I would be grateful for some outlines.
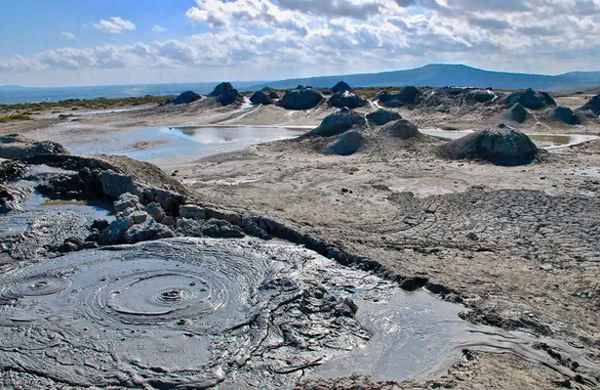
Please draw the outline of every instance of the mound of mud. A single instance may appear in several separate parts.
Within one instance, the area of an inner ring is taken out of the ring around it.
[[[447,158],[457,160],[466,159],[485,160],[497,165],[508,166],[524,165],[532,162],[537,156],[539,151],[535,145],[528,136],[516,130],[507,128],[501,129],[490,129],[479,131],[448,143],[440,147],[441,155]]]
[[[557,121],[570,125],[576,125],[581,123],[580,119],[569,107],[560,106],[551,111],[550,117],[551,119]]]
[[[420,94],[418,89],[412,86],[408,86],[401,89],[400,91],[391,93],[387,92],[380,93],[377,98],[381,104],[387,107],[395,107],[412,106],[418,103],[418,99]]]
[[[39,156],[68,154],[68,151],[61,145],[57,143],[48,141],[39,142],[31,140],[16,134],[8,134],[10,135],[0,136],[0,158],[20,160],[25,160]]]
[[[509,120],[512,121],[519,123],[524,123],[528,118],[529,114],[525,108],[519,103],[516,103],[505,113],[504,117]]]
[[[416,125],[409,121],[404,119],[401,119],[394,122],[386,124],[383,128],[383,133],[388,136],[405,140],[408,139],[414,138],[420,135],[420,134]]]
[[[592,113],[595,115],[600,115],[600,95],[596,95],[592,99],[579,109],[579,111],[587,111]]]
[[[311,88],[299,86],[297,88],[286,92],[279,102],[279,105],[284,108],[292,110],[304,110],[311,109],[321,104],[324,99],[322,95],[317,91]]]
[[[350,130],[340,135],[337,140],[327,145],[326,150],[327,153],[345,156],[351,155],[355,153],[363,146],[364,142],[364,138],[359,130]]]
[[[346,92],[352,92],[353,90],[350,86],[350,85],[343,81],[340,81],[334,85],[331,89],[332,93],[337,94],[337,93]]]
[[[357,127],[364,127],[366,124],[364,117],[360,114],[346,108],[344,108],[324,118],[319,127],[311,131],[309,135],[325,137],[328,137],[340,134]]]
[[[375,111],[366,115],[367,120],[371,125],[380,126],[387,124],[389,122],[401,119],[401,115],[395,112],[383,109],[379,109]]]
[[[497,97],[493,92],[485,90],[468,90],[465,95],[465,101],[468,103],[485,103],[493,101]]]
[[[5,160],[0,162],[0,184],[4,183],[8,181],[14,180],[20,177],[25,174],[26,170],[26,166],[18,161],[9,160]]]
[[[257,105],[268,105],[273,104],[273,100],[270,95],[263,91],[257,91],[251,96],[250,100],[252,104]]]
[[[556,106],[556,102],[548,93],[544,92],[535,91],[532,89],[526,89],[528,90],[516,92],[506,97],[505,102],[507,106],[511,107],[518,103],[524,107],[529,109],[536,110],[542,109],[553,106]]]
[[[367,101],[357,94],[353,92],[349,91],[342,91],[334,94],[328,101],[329,105],[338,108],[342,108],[346,107],[352,109],[361,107],[367,104]]]
[[[170,102],[173,104],[176,105],[188,104],[201,99],[202,97],[198,94],[192,91],[187,91],[182,93]]]
[[[242,97],[236,89],[228,82],[224,82],[217,85],[214,89],[208,96],[210,97],[214,97],[217,102],[224,106],[230,105],[241,101]]]

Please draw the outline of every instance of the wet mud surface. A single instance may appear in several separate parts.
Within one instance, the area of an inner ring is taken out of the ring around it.
[[[0,299],[1,329],[0,365],[3,369],[34,373],[61,383],[82,386],[105,386],[206,387],[220,383],[277,388],[288,385],[314,367],[324,365],[315,372],[349,374],[355,369],[377,376],[398,378],[423,372],[424,367],[434,366],[441,356],[453,357],[469,337],[469,326],[456,316],[458,307],[441,301],[423,292],[408,295],[390,283],[365,272],[344,268],[310,251],[282,243],[267,243],[256,240],[234,241],[187,239],[174,239],[103,250],[81,251],[41,264],[22,267],[1,277]],[[358,349],[364,357],[389,360],[387,365],[374,364],[364,365],[353,357],[329,362],[330,357],[343,355]],[[392,349],[387,347],[385,338],[402,334]],[[384,339],[371,346],[370,339],[375,336]],[[420,338],[421,343],[408,342],[414,337]]]
[[[0,277],[0,367],[19,379],[19,373],[33,374],[50,381],[78,387],[97,386],[101,387],[208,388],[220,384],[226,387],[289,388],[291,383],[310,377],[339,377],[359,373],[380,380],[400,380],[443,371],[461,356],[463,349],[513,351],[534,362],[547,360],[547,353],[538,346],[542,341],[527,334],[503,333],[488,327],[476,327],[458,318],[460,306],[444,302],[423,291],[408,294],[394,284],[369,273],[345,267],[305,249],[282,242],[178,238],[99,250],[81,251],[38,264],[22,266]],[[588,368],[574,347],[560,346],[562,354],[576,361],[580,372]],[[556,369],[572,375],[571,368],[555,363]]]
[[[50,178],[73,172],[42,166],[30,166],[22,179],[9,184],[10,191],[15,194],[15,201],[12,209],[0,214],[0,266],[10,266],[12,260],[30,259],[47,255],[49,249],[68,238],[76,237],[82,240],[90,233],[89,228],[95,219],[112,219],[109,209],[111,205],[104,202],[95,202],[71,200],[52,199],[43,195],[37,190],[38,186],[44,183]]]

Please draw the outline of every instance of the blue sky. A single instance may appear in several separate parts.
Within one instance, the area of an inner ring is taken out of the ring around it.
[[[2,41],[0,48],[0,56],[8,56],[16,54],[29,55],[48,49],[60,48],[67,46],[83,48],[106,43],[124,43],[158,38],[151,28],[156,25],[163,26],[169,30],[163,37],[174,37],[206,31],[207,27],[192,22],[185,15],[186,11],[194,5],[194,1],[186,0],[19,0],[12,3],[0,13],[0,34]],[[104,34],[93,27],[99,20],[107,19],[117,16],[135,23],[137,29],[127,34]],[[75,35],[76,39],[70,40],[63,37],[62,32],[69,32]]]
[[[557,73],[573,70],[598,70],[600,61],[600,0],[160,0],[14,0],[0,12],[0,84],[40,85],[45,86],[172,82],[193,82],[223,80],[263,80],[326,74],[381,71],[407,68],[432,63],[463,63],[490,69],[542,73]]]

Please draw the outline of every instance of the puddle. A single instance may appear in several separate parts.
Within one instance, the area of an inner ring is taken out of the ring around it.
[[[600,138],[600,137],[594,135],[576,134],[554,134],[532,133],[526,133],[538,147],[546,149],[554,149],[572,146]],[[432,129],[420,129],[421,132],[425,134],[451,140],[458,139],[474,132],[470,130],[454,130]]]
[[[145,161],[150,161],[162,167],[166,167],[188,163],[211,155],[242,150],[252,145],[298,137],[303,131],[277,127],[159,127],[157,128],[144,128],[136,130],[129,130],[117,131],[99,135],[93,139],[65,145],[72,153],[86,155],[110,154],[125,155],[134,159]]]

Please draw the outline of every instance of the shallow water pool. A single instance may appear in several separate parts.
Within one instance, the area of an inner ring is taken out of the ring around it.
[[[139,160],[152,162],[162,167],[168,167],[188,163],[212,155],[242,150],[253,145],[298,137],[304,131],[278,127],[154,127],[134,130],[126,130],[107,133],[101,133],[88,140],[65,145],[72,153],[86,155],[110,154],[123,155]]]

